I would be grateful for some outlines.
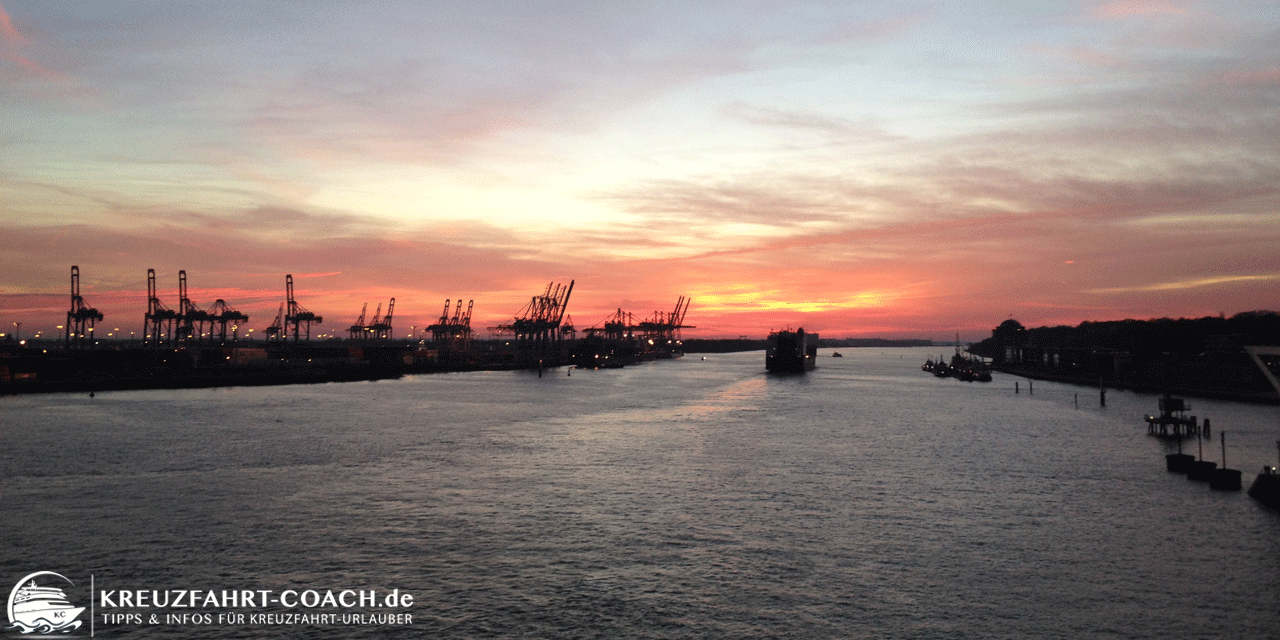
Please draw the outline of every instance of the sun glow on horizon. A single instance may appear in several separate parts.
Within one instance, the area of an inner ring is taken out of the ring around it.
[[[895,335],[985,332],[1016,311],[1024,324],[1247,311],[1280,301],[1280,138],[1274,135],[1280,97],[1270,3],[1143,1],[940,4],[924,10],[887,2],[674,5],[659,13],[638,5],[570,3],[554,10],[529,4],[371,4],[335,23],[331,7],[296,3],[265,12],[238,4],[175,5],[160,13],[129,2],[113,9],[1,0],[0,119],[13,124],[0,189],[6,208],[0,239],[7,263],[0,322],[57,323],[70,264],[81,266],[84,287],[115,313],[133,318],[148,267],[168,281],[182,268],[201,286],[243,299],[226,301],[272,316],[283,289],[280,274],[325,274],[306,283],[313,312],[354,317],[363,302],[395,296],[406,317],[433,318],[444,299],[476,299],[478,318],[506,318],[549,282],[579,282],[570,313],[668,309],[681,294],[695,298],[698,331],[730,335],[788,320],[860,335],[863,327],[889,327]]]

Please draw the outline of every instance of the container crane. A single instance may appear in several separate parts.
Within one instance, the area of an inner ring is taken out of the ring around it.
[[[449,312],[451,303],[451,299],[446,299],[444,305],[444,309],[437,323],[440,326],[446,326],[449,322]],[[461,301],[459,298],[459,306],[461,305]]]
[[[294,294],[293,278],[291,274],[286,274],[286,300],[287,310],[284,319],[284,328],[287,335],[290,326],[292,327],[293,339],[296,343],[300,340],[301,327],[305,325],[306,338],[309,342],[311,323],[319,324],[323,323],[323,318],[309,311],[297,303]]]
[[[248,316],[231,307],[222,299],[217,299],[208,312],[211,326],[210,337],[212,341],[214,334],[212,328],[216,324],[218,328],[217,339],[221,342],[225,343],[227,339],[227,326],[231,324],[233,342],[237,340],[239,323],[248,323]]]
[[[192,303],[188,295],[187,276],[185,270],[179,270],[179,309],[177,313],[177,327],[175,336],[178,341],[188,341],[204,337],[205,324],[208,324],[212,334],[212,320],[209,313]]]
[[[493,328],[496,332],[514,334],[517,347],[526,364],[540,367],[548,363],[558,361],[562,338],[561,327],[574,284],[572,280],[567,287],[554,283],[549,283],[543,295],[533,297],[528,305],[523,308],[521,314],[508,323]]]
[[[374,322],[368,327],[372,334],[372,338],[376,340],[386,340],[391,338],[392,328],[392,320],[395,303],[395,297],[390,299],[387,315],[379,319],[375,313]]]
[[[144,320],[144,327],[143,336],[144,344],[162,344],[167,340],[174,339],[175,325],[178,317],[178,313],[166,307],[158,298],[155,269],[148,269],[147,273],[148,291],[148,305]]]
[[[94,347],[93,335],[95,321],[102,321],[105,316],[95,308],[87,307],[80,293],[80,275],[78,266],[72,265],[71,270],[71,289],[70,308],[67,313],[66,332],[66,345],[68,349],[73,348]]]
[[[465,350],[469,349],[472,332],[470,325],[473,310],[474,300],[468,301],[466,312],[463,311],[462,300],[458,298],[456,308],[451,318],[449,313],[451,301],[446,299],[443,313],[435,324],[428,326],[427,330],[431,332],[433,339],[438,345],[445,346],[458,350]]]
[[[679,329],[695,327],[682,325],[691,299],[681,295],[673,310],[665,314],[656,310],[652,318],[641,322],[636,328],[644,339],[656,341],[676,341],[680,339]]]
[[[363,304],[361,312],[355,323],[348,329],[349,335],[349,339],[353,341],[363,339],[366,327],[365,325],[365,321],[367,309],[367,302]]]
[[[264,330],[265,338],[268,341],[279,341],[283,339],[284,333],[285,303],[281,303],[279,310],[272,324]]]

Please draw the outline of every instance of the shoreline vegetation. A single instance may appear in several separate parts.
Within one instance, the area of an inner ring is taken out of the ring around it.
[[[1228,317],[1217,317],[1086,322],[1074,327],[1065,326],[1026,328],[1015,320],[1007,320],[993,330],[991,337],[968,347],[970,353],[990,360],[992,369],[1019,376],[1088,386],[1280,405],[1280,392],[1270,379],[1280,374],[1280,356],[1251,356],[1246,347],[1280,347],[1280,314],[1270,311],[1251,311]]]

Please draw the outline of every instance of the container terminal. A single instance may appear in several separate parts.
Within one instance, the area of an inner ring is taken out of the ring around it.
[[[273,320],[254,339],[249,317],[221,298],[204,309],[189,299],[187,273],[179,270],[178,304],[170,307],[159,298],[154,268],[147,271],[147,297],[141,332],[128,339],[101,336],[96,330],[105,317],[80,294],[80,268],[71,266],[70,305],[60,339],[0,340],[0,394],[308,383],[385,379],[409,374],[485,370],[542,370],[565,366],[589,368],[622,366],[642,361],[678,357],[683,354],[681,332],[690,300],[681,295],[673,310],[638,319],[620,310],[601,326],[589,328],[580,339],[567,311],[574,284],[551,283],[508,321],[489,328],[485,339],[471,326],[475,300],[445,300],[442,314],[430,325],[406,338],[393,337],[395,298],[369,316],[366,302],[344,338],[321,338],[311,335],[325,318],[309,310],[295,297],[292,274],[285,275],[285,298]]]

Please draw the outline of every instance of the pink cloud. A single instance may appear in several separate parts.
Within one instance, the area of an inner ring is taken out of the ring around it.
[[[18,52],[18,48],[27,45],[28,41],[18,30],[14,25],[11,18],[2,5],[0,5],[0,46],[0,61],[9,61],[25,69],[30,73],[40,77],[51,78],[57,75],[40,64]]]
[[[16,28],[13,24],[10,17],[1,4],[0,6],[0,39],[9,42],[19,44],[25,44],[26,40]]]
[[[1221,77],[1224,82],[1231,85],[1254,86],[1267,86],[1280,85],[1280,67],[1268,69],[1224,73]]]

